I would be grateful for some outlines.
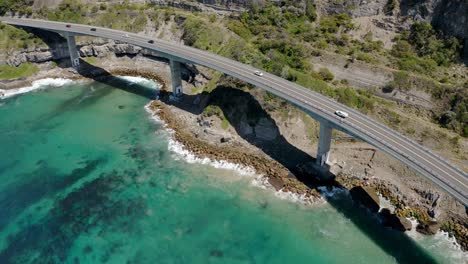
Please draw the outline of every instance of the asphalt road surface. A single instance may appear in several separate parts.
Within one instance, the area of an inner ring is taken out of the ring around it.
[[[139,46],[155,52],[164,57],[182,62],[196,64],[217,70],[264,89],[286,100],[299,107],[320,121],[325,122],[332,127],[369,143],[396,158],[416,171],[421,175],[433,182],[463,204],[468,207],[468,174],[421,145],[411,140],[392,129],[366,116],[327,97],[279,77],[268,73],[258,76],[253,73],[260,70],[253,67],[218,55],[179,44],[164,41],[126,32],[85,25],[28,19],[16,19],[0,17],[0,21],[13,25],[37,28],[61,33],[65,32],[111,39]],[[350,115],[344,119],[339,117],[335,114],[336,110],[346,111]]]

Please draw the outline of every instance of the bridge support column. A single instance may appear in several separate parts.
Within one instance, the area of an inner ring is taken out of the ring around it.
[[[171,76],[172,86],[172,91],[174,96],[178,97],[182,95],[182,86],[181,67],[180,62],[170,59]]]
[[[71,34],[67,33],[64,34],[68,44],[68,48],[70,56],[71,62],[73,68],[78,68],[80,64],[79,57],[80,59],[79,54],[76,45],[75,36]]]
[[[325,122],[322,121],[320,124],[319,140],[318,147],[316,163],[321,167],[325,167],[328,161],[331,143],[332,132],[332,128]]]

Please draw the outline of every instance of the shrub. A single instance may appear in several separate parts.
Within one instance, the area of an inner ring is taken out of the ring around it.
[[[103,11],[107,9],[107,4],[105,3],[101,3],[99,7],[100,10]]]
[[[233,20],[227,24],[227,27],[232,31],[244,39],[249,39],[252,37],[252,33],[250,32],[249,28],[240,21],[236,20]]]
[[[7,12],[18,12],[21,10],[25,10],[32,5],[34,1],[32,0],[1,0],[0,3],[0,15],[4,15]]]
[[[372,56],[372,55],[365,53],[358,53],[356,57],[357,60],[360,60],[368,63],[372,63],[376,61],[375,60]]]
[[[410,31],[402,33],[399,38],[392,51],[393,55],[400,58],[409,58],[415,54],[426,59],[430,59],[436,62],[437,65],[447,66],[456,61],[459,57],[461,46],[460,42],[457,38],[444,35],[444,34],[433,29],[431,23],[425,22],[415,23],[413,24]]]
[[[203,111],[203,113],[204,115],[209,117],[214,116],[216,116],[222,119],[223,119],[224,116],[222,111],[220,107],[216,105],[208,105]]]
[[[434,60],[430,59],[418,58],[419,57],[409,56],[411,57],[401,58],[397,60],[397,64],[399,69],[402,70],[420,73],[429,73],[433,71],[437,65],[437,64]]]
[[[315,3],[314,5],[314,1],[310,0],[306,0],[306,15],[310,21],[315,21],[317,17]]]
[[[334,79],[334,75],[326,68],[320,68],[319,73],[323,80],[326,81],[332,81]]]

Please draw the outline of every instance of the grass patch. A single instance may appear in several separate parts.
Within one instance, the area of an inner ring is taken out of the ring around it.
[[[11,79],[22,78],[33,75],[34,74],[39,70],[37,66],[35,64],[29,63],[24,63],[17,67],[7,65],[3,66],[0,66],[0,79]]]
[[[97,58],[95,57],[87,57],[83,58],[83,60],[90,64],[95,65],[97,64]]]
[[[222,129],[227,130],[229,127],[229,122],[225,117],[222,119],[222,123],[221,125]]]

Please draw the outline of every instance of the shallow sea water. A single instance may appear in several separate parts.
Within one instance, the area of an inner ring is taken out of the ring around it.
[[[272,190],[258,188],[252,184],[254,177],[231,170],[215,168],[209,165],[186,162],[171,146],[170,135],[161,124],[154,122],[144,108],[148,99],[99,83],[66,83],[3,100],[0,109],[0,263],[399,263],[466,263],[467,255],[462,253],[442,233],[435,237],[424,237],[415,233],[403,234],[381,228],[377,221],[364,211],[355,208],[346,193],[331,196],[329,202],[308,206],[277,198]],[[138,82],[149,87],[155,87],[155,83],[127,77],[128,82]],[[47,83],[42,83],[42,88],[47,88]]]

